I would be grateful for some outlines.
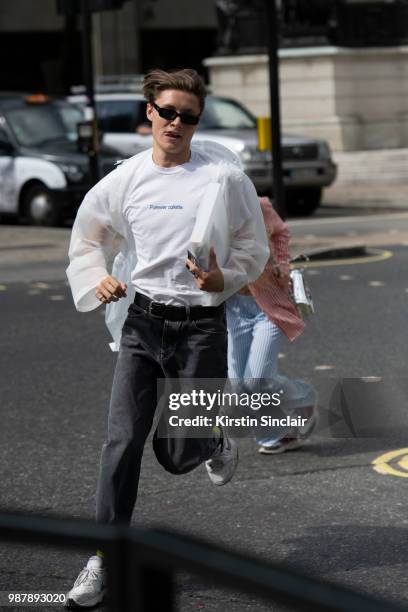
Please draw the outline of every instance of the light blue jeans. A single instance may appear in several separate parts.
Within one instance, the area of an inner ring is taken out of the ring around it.
[[[314,406],[317,400],[317,394],[313,386],[303,381],[290,379],[278,373],[278,356],[284,335],[278,326],[271,322],[257,304],[253,297],[236,294],[227,301],[228,351],[228,375],[230,379],[240,379],[240,388],[249,393],[265,391],[269,393],[281,392],[281,405],[272,416],[278,417],[284,415],[297,416],[302,413],[302,408]],[[261,445],[271,445],[287,435],[296,435],[297,429],[259,427],[254,432],[257,443]]]

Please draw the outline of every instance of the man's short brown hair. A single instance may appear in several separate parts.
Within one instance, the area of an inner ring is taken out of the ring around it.
[[[146,99],[149,103],[153,103],[159,94],[164,90],[173,89],[187,92],[196,95],[199,101],[200,113],[204,108],[206,93],[206,88],[203,80],[195,70],[191,69],[178,69],[167,72],[160,69],[154,69],[145,76],[143,84],[143,92]]]

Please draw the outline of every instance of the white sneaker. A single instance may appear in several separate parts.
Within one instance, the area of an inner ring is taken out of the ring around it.
[[[304,445],[304,441],[300,436],[287,436],[271,444],[260,444],[258,450],[259,454],[280,454],[287,451],[294,450]]]
[[[97,556],[92,556],[89,560],[86,566],[79,574],[72,588],[67,594],[65,607],[69,608],[92,607],[102,601],[106,590],[106,569],[102,567],[103,563],[103,559]]]
[[[303,414],[308,418],[306,425],[298,428],[298,434],[286,436],[271,444],[260,444],[258,450],[259,454],[280,454],[284,452],[297,449],[304,445],[306,441],[312,434],[317,424],[317,415],[314,408],[306,408]]]
[[[230,481],[234,474],[238,464],[238,444],[232,439],[228,437],[224,429],[222,431],[223,436],[221,444],[217,448],[213,456],[205,462],[206,467],[209,477],[213,484],[221,486]]]

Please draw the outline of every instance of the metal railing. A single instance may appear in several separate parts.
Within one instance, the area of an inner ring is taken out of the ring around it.
[[[113,612],[158,612],[175,612],[176,595],[174,578],[177,571],[185,571],[234,589],[263,598],[269,602],[291,605],[297,610],[316,612],[407,612],[406,608],[309,577],[277,565],[234,553],[196,539],[168,532],[96,524],[88,521],[65,520],[0,513],[0,539],[19,543],[102,549],[106,552],[109,596],[108,604]]]

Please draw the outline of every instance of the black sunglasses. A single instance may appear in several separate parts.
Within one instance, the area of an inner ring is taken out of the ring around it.
[[[161,118],[172,121],[178,117],[180,117],[181,122],[188,125],[197,125],[200,119],[200,115],[195,115],[188,113],[180,113],[173,109],[163,107],[159,107],[156,103],[152,103],[152,105],[156,110]]]

